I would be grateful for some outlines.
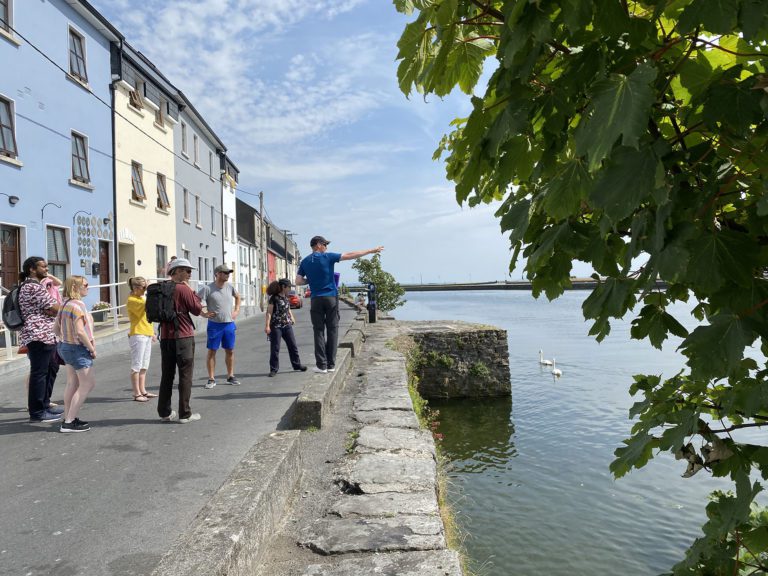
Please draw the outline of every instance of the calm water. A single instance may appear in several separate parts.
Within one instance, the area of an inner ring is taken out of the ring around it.
[[[698,534],[710,490],[730,488],[730,484],[701,472],[692,479],[683,479],[684,465],[668,456],[657,457],[645,468],[614,482],[609,470],[614,451],[629,434],[628,409],[634,401],[627,392],[634,373],[652,373],[670,376],[682,367],[682,358],[675,350],[679,339],[659,351],[647,344],[629,339],[629,321],[613,322],[611,334],[600,344],[587,334],[591,324],[582,320],[581,303],[589,292],[571,291],[556,301],[534,300],[528,292],[504,291],[408,293],[407,304],[393,313],[401,320],[457,319],[496,325],[508,331],[513,399],[441,402],[432,405],[439,409],[444,451],[451,462],[452,495],[461,525],[469,535],[464,543],[476,573],[487,576],[641,576],[663,573],[683,557],[686,548]],[[564,374],[557,382],[538,364],[538,350],[543,348],[546,358],[555,357]],[[671,310],[684,325],[693,326],[687,305]]]

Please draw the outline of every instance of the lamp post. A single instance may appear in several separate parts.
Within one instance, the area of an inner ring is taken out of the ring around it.
[[[283,229],[284,243],[284,248],[285,268],[285,272],[287,278],[288,276],[288,253],[287,238],[288,234],[292,234],[289,230],[285,229]]]
[[[74,213],[72,218],[73,220],[73,225],[74,225],[76,220],[76,216],[81,213],[83,213],[90,216],[93,214],[89,212],[84,210],[79,210]]]

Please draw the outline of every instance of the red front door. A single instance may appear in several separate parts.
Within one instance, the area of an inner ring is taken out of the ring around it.
[[[110,297],[110,291],[109,287],[105,285],[110,283],[110,256],[109,252],[110,242],[99,241],[99,263],[100,267],[99,274],[99,282],[102,286],[100,289],[100,300],[104,302],[111,302]]]

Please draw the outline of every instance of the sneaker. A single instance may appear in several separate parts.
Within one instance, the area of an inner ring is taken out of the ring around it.
[[[335,372],[336,369],[335,366],[329,366],[327,369],[328,372]]]
[[[201,419],[201,415],[198,413],[193,413],[187,418],[180,418],[179,421],[181,423],[188,423],[193,421],[197,421]]]
[[[240,382],[233,376],[231,376],[227,378],[227,382],[229,385],[236,386],[240,386]]]
[[[89,423],[81,421],[76,417],[72,422],[67,423],[63,422],[60,427],[60,432],[64,433],[77,432],[82,432],[90,430]]]
[[[303,372],[307,371],[307,366],[305,365],[299,365],[298,367],[294,367],[293,370],[295,371],[299,371]]]
[[[58,405],[54,406],[50,406],[47,410],[49,413],[54,414],[63,414],[64,410],[65,409],[61,406]]]
[[[327,369],[318,367],[313,367],[313,372],[318,373],[327,373],[328,371]]]
[[[169,416],[161,417],[161,421],[166,422],[176,421],[178,419],[177,416],[177,412],[173,409],[171,413]]]
[[[216,385],[216,380],[211,378],[210,377],[204,387],[206,389],[211,389],[215,387]]]
[[[53,422],[57,421],[61,419],[62,415],[61,413],[53,413],[46,409],[40,417],[30,417],[29,422],[32,423],[38,423]]]
[[[269,373],[269,377],[274,377],[277,373],[277,371],[272,371],[272,369]]]

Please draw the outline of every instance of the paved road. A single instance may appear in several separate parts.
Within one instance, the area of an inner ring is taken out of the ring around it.
[[[205,335],[197,336],[195,377],[191,403],[193,411],[202,413],[202,421],[185,424],[160,422],[156,412],[156,401],[141,403],[132,401],[127,351],[97,359],[97,384],[80,415],[92,424],[92,430],[78,434],[60,434],[57,425],[28,423],[23,376],[6,377],[0,384],[0,576],[135,576],[149,574],[171,543],[179,536],[249,448],[263,435],[280,427],[280,421],[308,379],[328,376],[292,372],[284,345],[281,354],[281,374],[268,379],[268,343],[263,332],[263,317],[257,316],[239,323],[236,353],[236,372],[243,386],[235,387],[220,384],[212,390],[205,390]],[[313,359],[309,306],[295,311],[297,337],[302,361],[312,367]],[[148,389],[157,393],[160,361],[159,347],[155,346],[148,378]],[[352,309],[342,309],[341,335],[354,317]],[[54,389],[54,400],[61,401],[64,387],[63,371]],[[217,375],[222,381],[226,374],[221,351],[217,363]],[[177,407],[177,391],[172,402]]]

